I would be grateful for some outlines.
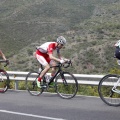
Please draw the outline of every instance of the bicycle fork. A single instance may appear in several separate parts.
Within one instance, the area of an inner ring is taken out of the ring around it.
[[[114,82],[114,85],[112,89],[112,93],[113,92],[120,94],[120,90],[116,89],[118,85],[120,82],[120,76],[118,80],[115,84]]]
[[[61,77],[63,82],[63,84],[67,86],[68,85],[64,75],[65,74],[61,73]]]

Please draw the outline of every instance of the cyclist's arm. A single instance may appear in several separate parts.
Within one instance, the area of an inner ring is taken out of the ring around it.
[[[61,56],[60,51],[61,50],[57,49],[57,55],[60,60],[61,58]]]
[[[53,43],[49,45],[48,48],[48,54],[51,60],[56,60],[54,61],[60,62],[60,59],[53,56],[53,52],[55,49],[55,43],[54,45]]]
[[[5,56],[1,50],[0,51],[0,57],[1,55],[3,59],[6,60],[7,60]]]
[[[57,54],[59,59],[62,59],[66,61],[69,61],[69,59],[64,58],[66,57],[61,56],[60,51],[61,50],[57,49]]]
[[[60,53],[58,56],[58,58],[57,58],[53,56],[53,52],[55,49],[55,44],[50,44],[48,48],[48,54],[51,60],[54,60],[61,63],[65,63],[63,62],[65,61],[60,59]]]
[[[49,53],[49,56],[51,60],[56,60],[54,61],[60,62],[60,59],[55,57],[54,57],[52,53]]]

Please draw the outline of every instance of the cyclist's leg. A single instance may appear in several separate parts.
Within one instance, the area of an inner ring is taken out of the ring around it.
[[[55,75],[54,74],[56,73],[56,67],[52,67],[51,73],[51,77]],[[51,66],[56,66],[56,62],[53,60],[51,60],[50,63]]]
[[[44,66],[44,70],[43,70],[38,78],[37,83],[38,87],[40,87],[40,84],[41,80],[45,74],[49,71],[50,67],[49,63],[50,61],[49,56],[46,54],[41,54],[43,53],[39,54],[36,54],[36,57],[40,64],[42,64]]]
[[[56,67],[52,67],[51,72],[50,78],[51,78],[55,75],[56,71]],[[57,63],[55,62],[57,61],[51,60],[50,62],[50,66],[56,66]],[[56,85],[55,84],[54,81],[51,81],[49,85],[52,86]]]

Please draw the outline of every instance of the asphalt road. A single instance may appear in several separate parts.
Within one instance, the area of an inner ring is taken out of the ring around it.
[[[96,97],[78,96],[75,97],[75,98],[68,100],[63,99],[61,98],[56,94],[52,94],[44,93],[40,96],[32,96],[26,91],[7,91],[6,93],[2,94],[0,94],[0,120],[119,120],[120,118],[120,107],[115,107],[109,106],[103,103],[100,98]]]

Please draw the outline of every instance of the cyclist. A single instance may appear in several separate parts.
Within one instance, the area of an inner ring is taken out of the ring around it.
[[[43,76],[49,71],[50,67],[50,65],[55,65],[57,61],[58,62],[59,62],[63,64],[64,63],[67,61],[68,61],[68,59],[64,59],[61,57],[60,50],[66,43],[66,39],[62,36],[58,37],[56,42],[47,42],[38,47],[37,48],[36,53],[36,57],[40,64],[42,64],[44,66],[44,70],[43,70],[38,78],[37,82],[37,86],[40,88],[41,87],[40,83]],[[56,50],[57,52],[58,58],[54,56],[53,55],[53,51]],[[53,66],[51,76],[54,76],[55,71],[56,71],[54,67]]]

